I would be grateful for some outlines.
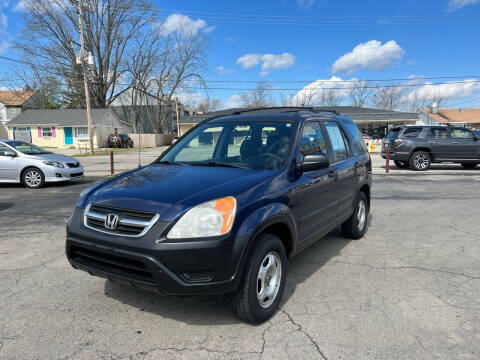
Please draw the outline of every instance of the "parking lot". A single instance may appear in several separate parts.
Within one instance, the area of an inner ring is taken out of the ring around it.
[[[5,359],[190,359],[480,359],[480,207],[479,202],[480,170],[465,170],[457,165],[435,165],[428,173],[392,168],[389,175],[384,174],[384,161],[375,155],[370,226],[367,236],[357,241],[347,241],[334,232],[288,262],[287,285],[280,311],[269,321],[259,326],[247,325],[239,321],[221,299],[174,299],[109,282],[72,269],[64,256],[65,224],[82,189],[95,180],[92,176],[67,184],[31,191],[18,185],[0,185],[0,358]]]

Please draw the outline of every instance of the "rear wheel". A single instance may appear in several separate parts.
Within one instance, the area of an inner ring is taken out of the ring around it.
[[[431,158],[430,156],[427,152],[419,151],[414,153],[413,154],[410,159],[409,164],[410,168],[417,171],[424,171],[428,169],[430,167],[431,163]]]
[[[286,275],[286,253],[285,248],[281,240],[276,236],[269,234],[264,234],[259,236],[248,260],[240,287],[235,293],[229,295],[229,301],[235,313],[244,321],[254,324],[262,323],[267,320],[274,314],[278,307],[284,290]]]
[[[473,169],[479,164],[475,163],[461,163],[462,166],[466,169]]]
[[[34,189],[40,188],[44,185],[45,181],[45,178],[43,173],[40,169],[36,168],[27,168],[22,174],[22,182],[26,187]]]
[[[359,192],[357,196],[356,202],[353,213],[349,219],[342,224],[342,231],[345,237],[351,238],[356,240],[362,238],[366,232],[368,227],[368,218],[369,210],[368,201],[367,197],[364,192]]]
[[[406,169],[410,166],[409,165],[408,162],[404,161],[401,161],[395,160],[394,163],[395,164],[397,168]]]

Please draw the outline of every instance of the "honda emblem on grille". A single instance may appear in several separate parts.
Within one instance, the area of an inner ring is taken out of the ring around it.
[[[118,222],[119,218],[117,215],[113,214],[108,214],[106,218],[105,219],[105,228],[112,230],[115,230],[117,227]]]

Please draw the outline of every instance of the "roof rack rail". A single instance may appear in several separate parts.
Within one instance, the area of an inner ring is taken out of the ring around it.
[[[292,112],[302,111],[317,112],[315,113],[322,112],[329,112],[333,113],[337,115],[341,115],[335,110],[326,110],[316,109],[312,107],[295,107],[291,106],[293,107],[263,107],[247,109],[236,110],[231,113],[231,115],[239,115],[247,112],[260,111],[264,110],[266,111],[270,110],[274,111],[276,110],[280,112],[285,112],[283,113]]]

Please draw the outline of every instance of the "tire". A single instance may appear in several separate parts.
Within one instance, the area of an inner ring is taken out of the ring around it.
[[[33,189],[37,189],[43,187],[45,183],[45,177],[43,173],[40,169],[33,167],[25,169],[22,173],[21,179],[23,184],[28,188]]]
[[[235,293],[229,294],[228,299],[233,310],[239,318],[246,322],[253,324],[257,324],[262,323],[270,318],[274,314],[278,307],[285,287],[286,271],[286,253],[285,248],[281,240],[276,236],[269,234],[262,234],[257,238],[246,265],[239,289]],[[268,281],[267,288],[274,292],[268,297],[261,289],[258,295],[259,287],[265,289],[265,282]]]
[[[356,240],[362,238],[365,234],[368,228],[368,220],[369,208],[368,201],[367,197],[364,192],[359,192],[357,196],[354,211],[350,218],[342,224],[341,228],[343,233],[345,237]]]
[[[466,169],[473,169],[479,164],[475,163],[461,163],[462,166]]]
[[[413,153],[409,161],[409,165],[412,170],[419,171],[424,171],[428,169],[430,167],[431,163],[431,157],[429,153],[423,151],[419,151],[414,153]]]
[[[401,169],[405,169],[409,168],[409,166],[408,162],[404,161],[401,161],[395,160],[394,163],[396,167]]]

